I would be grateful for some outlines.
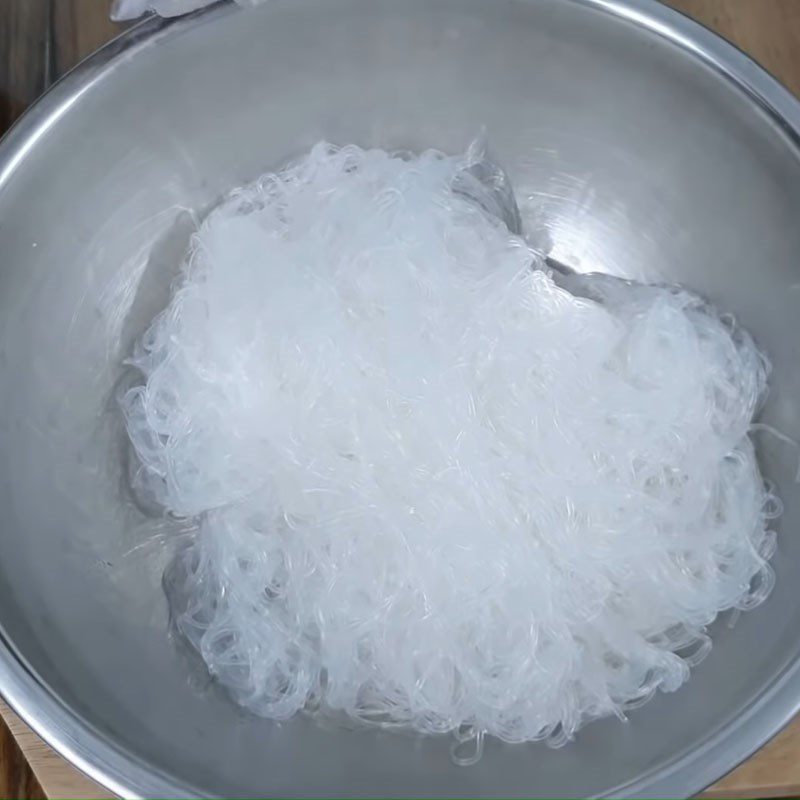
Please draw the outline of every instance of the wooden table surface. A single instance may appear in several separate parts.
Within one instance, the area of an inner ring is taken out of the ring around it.
[[[0,134],[59,75],[120,31],[119,27],[108,21],[108,0],[0,0]],[[742,47],[800,97],[800,0],[668,0],[671,5],[705,24]],[[0,723],[0,797],[34,798],[111,797],[108,793],[72,768],[38,739],[0,700],[0,713],[7,724]],[[756,755],[710,789],[704,795],[715,798],[780,797],[800,795],[800,718]]]

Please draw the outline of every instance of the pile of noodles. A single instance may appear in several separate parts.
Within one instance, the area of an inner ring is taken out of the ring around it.
[[[343,713],[360,722],[477,737],[486,733],[510,742],[540,739],[562,744],[588,719],[623,712],[661,691],[677,689],[710,646],[706,628],[724,609],[750,609],[772,587],[770,519],[781,511],[759,474],[748,430],[765,388],[769,365],[748,334],[687,290],[600,282],[592,300],[560,289],[523,239],[511,233],[493,207],[495,199],[466,159],[429,152],[416,156],[319,144],[302,160],[230,195],[199,228],[170,303],[142,338],[132,359],[141,379],[121,399],[137,461],[135,486],[173,515],[194,519],[199,533],[178,555],[182,602],[173,609],[178,627],[238,702],[260,715],[283,720],[299,712]]]

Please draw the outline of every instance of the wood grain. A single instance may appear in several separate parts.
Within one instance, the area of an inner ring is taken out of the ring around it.
[[[2,725],[0,729],[0,797],[7,798],[29,798],[33,800],[43,800],[46,796],[35,776],[33,771],[22,752],[14,734],[8,726]]]
[[[5,729],[16,742],[30,765],[30,771],[38,778],[38,782],[29,786],[20,784],[14,789],[4,790],[11,780],[5,777],[5,762],[0,762],[0,796],[34,800],[40,800],[46,798],[84,798],[88,800],[103,800],[116,797],[102,787],[78,771],[42,741],[4,702],[0,699],[0,714],[7,725]]]
[[[108,21],[108,0],[0,0],[0,134],[53,79],[121,30]],[[800,96],[800,0],[668,0],[671,5],[728,38],[759,61],[794,92]],[[107,798],[112,796],[56,755],[0,701],[0,713],[10,728],[0,727],[0,797],[42,798],[42,789],[48,798]],[[749,760],[703,794],[708,798],[784,797],[800,794],[800,719]],[[8,734],[10,729],[41,785],[41,790]]]
[[[52,83],[84,57],[121,32],[123,27],[110,21],[108,17],[109,0],[0,0],[0,136],[22,112],[22,111]]]
[[[123,27],[110,21],[108,16],[109,4],[108,0],[50,0],[53,4],[53,70],[60,75],[69,70],[82,59],[120,33]]]
[[[800,795],[800,719],[796,719],[794,723],[776,737],[755,755],[704,792],[702,798],[751,798],[794,797]]]
[[[730,40],[752,56],[796,94],[800,97],[800,0],[668,0],[668,4],[698,21]]]
[[[50,9],[48,0],[0,0],[0,135],[11,123],[48,85],[48,55],[49,15]]]

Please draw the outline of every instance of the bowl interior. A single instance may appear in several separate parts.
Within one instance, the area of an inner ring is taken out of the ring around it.
[[[730,629],[720,626],[712,654],[683,689],[632,713],[629,722],[592,723],[565,749],[488,743],[483,759],[471,769],[451,765],[447,740],[323,729],[301,718],[278,726],[242,713],[214,688],[195,660],[170,635],[161,575],[174,545],[130,501],[125,489],[122,436],[112,394],[133,341],[167,300],[170,283],[197,219],[229,189],[302,152],[320,139],[394,148],[460,150],[485,125],[493,155],[513,177],[528,234],[576,269],[684,283],[735,314],[773,358],[775,377],[763,419],[799,441],[800,227],[793,218],[800,203],[800,158],[791,135],[739,87],[687,48],[619,13],[622,7],[683,25],[648,2],[611,3],[600,0],[274,0],[249,13],[226,5],[164,27],[150,23],[148,35],[116,57],[96,59],[62,83],[0,150],[0,293],[0,619],[6,642],[72,721],[72,743],[85,756],[101,739],[109,750],[91,757],[129,792],[264,795],[582,796],[608,792],[687,794],[733,765],[781,722],[779,714],[747,724],[797,662],[800,616],[795,588],[800,578],[800,490],[794,482],[798,453],[783,442],[761,435],[760,458],[786,505],[776,558],[777,586],[769,601]]]

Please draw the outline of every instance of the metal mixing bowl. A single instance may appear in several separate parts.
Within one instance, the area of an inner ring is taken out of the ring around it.
[[[39,101],[0,145],[0,622],[0,688],[11,704],[50,743],[96,779],[123,795],[437,795],[474,796],[688,795],[720,776],[775,733],[800,706],[800,537],[800,490],[793,481],[798,455],[790,446],[760,433],[762,465],[786,503],[776,564],[777,588],[766,604],[716,633],[714,650],[686,687],[633,713],[627,725],[613,719],[589,725],[563,750],[489,742],[481,762],[467,769],[450,764],[447,740],[326,730],[302,718],[277,726],[236,709],[169,633],[161,578],[171,545],[127,499],[121,433],[113,398],[123,358],[148,321],[166,302],[169,285],[194,223],[225,191],[298,154],[322,137],[341,143],[458,151],[486,124],[494,158],[509,169],[530,234],[573,268],[685,283],[737,315],[774,359],[773,391],[762,418],[799,440],[800,242],[800,108],[787,92],[737,50],[653,0],[272,0],[252,12],[225,5],[170,23],[150,19],[89,59]]]

